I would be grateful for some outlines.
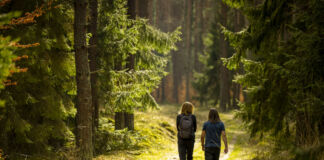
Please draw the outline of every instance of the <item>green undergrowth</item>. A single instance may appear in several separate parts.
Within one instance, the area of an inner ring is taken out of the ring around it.
[[[108,125],[107,127],[111,135],[110,135],[109,139],[99,140],[100,141],[110,145],[110,147],[105,146],[107,150],[95,159],[98,160],[152,160],[150,159],[159,160],[178,159],[178,154],[176,133],[176,117],[181,107],[177,105],[161,105],[160,110],[156,110],[144,112],[135,112],[135,132],[130,132],[126,130],[116,131],[113,130],[113,123],[108,123],[108,121],[114,121],[112,120],[106,120]],[[250,139],[249,136],[240,120],[234,117],[235,111],[224,113],[220,113],[221,120],[224,122],[228,139],[228,142],[230,146],[230,152],[227,160],[248,160],[257,158],[262,156],[266,157],[268,153],[266,151],[271,144],[267,143],[267,141],[259,141],[255,139]],[[207,121],[209,109],[207,108],[195,108],[195,114],[197,118],[197,128],[193,158],[199,160],[204,160],[204,153],[201,148],[200,137],[203,123]],[[224,149],[224,144],[222,144],[221,155],[221,159],[225,158]]]
[[[113,159],[120,160],[125,159],[129,160],[136,159],[151,159],[157,157],[163,157],[164,155],[168,155],[168,152],[173,152],[176,148],[176,139],[175,120],[161,113],[162,109],[161,110],[142,112],[135,112],[135,131],[127,131],[127,129],[124,130],[114,131],[113,120],[103,119],[102,120],[103,127],[100,130],[98,137],[102,137],[96,141],[97,150],[100,155],[95,159],[102,160],[109,160]]]

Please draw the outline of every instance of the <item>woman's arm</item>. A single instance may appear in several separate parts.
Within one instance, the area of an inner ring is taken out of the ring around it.
[[[176,127],[178,132],[179,130],[179,128],[178,128],[180,121],[179,123],[180,119],[180,116],[178,115],[176,119]]]
[[[205,151],[204,143],[205,139],[205,138],[206,133],[204,129],[201,134],[201,140],[202,150]]]
[[[228,151],[228,146],[227,139],[225,131],[222,131],[222,138],[225,145],[224,153],[227,153]]]
[[[194,115],[192,116],[194,117],[193,120],[194,128],[194,132],[196,132],[197,126],[196,116]]]

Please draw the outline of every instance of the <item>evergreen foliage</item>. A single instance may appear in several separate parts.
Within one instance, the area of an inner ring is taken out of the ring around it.
[[[31,20],[32,23],[21,25],[12,25],[10,29],[6,30],[2,30],[3,35],[12,37],[14,39],[19,39],[19,43],[24,44],[39,43],[39,46],[28,48],[20,48],[15,50],[14,55],[17,56],[27,55],[29,60],[21,60],[16,62],[16,65],[22,68],[28,68],[28,72],[13,75],[8,78],[13,82],[17,82],[17,86],[8,86],[0,91],[0,97],[6,100],[5,106],[1,108],[0,117],[0,146],[11,159],[23,159],[25,155],[32,156],[38,154],[54,153],[59,147],[63,147],[68,140],[73,140],[73,134],[67,125],[73,125],[73,121],[69,120],[74,117],[75,112],[73,98],[75,96],[74,77],[75,73],[73,64],[74,60],[71,50],[71,33],[72,29],[71,20],[71,7],[67,2],[61,1],[56,1],[52,3],[48,3],[48,1],[19,0],[10,2],[1,9],[1,13],[20,12],[25,14],[26,21]]]
[[[12,1],[8,0],[4,3],[0,2],[1,8],[0,26],[1,31],[0,54],[0,96],[6,103],[0,109],[0,147],[10,159],[37,158],[46,159],[45,155],[60,156],[62,149],[72,149],[75,143],[73,134],[76,110],[74,106],[76,97],[75,70],[73,50],[73,29],[72,25],[73,15],[73,10],[69,1],[34,1],[30,0],[24,1]],[[150,94],[158,85],[162,77],[166,75],[164,71],[169,51],[176,48],[174,43],[179,41],[179,29],[171,33],[164,33],[153,27],[148,25],[147,20],[141,19],[132,20],[127,17],[126,0],[100,2],[98,36],[99,59],[100,69],[93,72],[98,72],[100,80],[101,103],[106,104],[110,109],[131,112],[136,108],[145,109],[158,106]],[[122,70],[126,64],[126,60],[129,53],[134,54],[136,61],[134,70]],[[121,69],[115,69],[120,63]],[[17,85],[11,85],[11,82],[17,82]],[[11,74],[15,72],[22,72],[18,74]],[[20,18],[19,13],[24,13]],[[88,33],[88,38],[92,37]]]
[[[257,135],[263,135],[268,132],[273,136],[279,150],[287,149],[284,144],[288,144],[303,149],[312,146],[313,150],[306,150],[302,152],[297,152],[297,155],[312,155],[313,159],[319,159],[323,158],[323,136],[324,94],[323,89],[324,83],[323,79],[324,73],[323,63],[324,59],[323,52],[323,33],[324,25],[323,16],[324,2],[316,0],[304,1],[298,0],[294,1],[284,0],[266,0],[259,4],[253,4],[248,1],[244,1],[226,0],[225,2],[233,7],[242,8],[250,23],[249,27],[239,32],[235,33],[223,28],[225,34],[228,38],[232,46],[236,49],[236,53],[230,58],[224,60],[227,64],[227,68],[237,68],[242,61],[245,73],[237,76],[235,80],[247,88],[248,100],[240,105],[241,109],[239,116],[242,117],[248,126],[252,136]]]
[[[102,91],[104,96],[105,102],[109,109],[116,111],[120,111],[133,112],[134,108],[142,109],[146,109],[149,107],[157,107],[157,104],[154,99],[150,94],[158,85],[160,82],[162,77],[166,75],[164,71],[168,58],[168,52],[173,49],[175,49],[175,42],[180,41],[178,28],[174,33],[164,33],[147,24],[146,20],[138,18],[135,20],[127,18],[127,8],[125,8],[127,0],[119,0],[112,3],[102,3],[99,18],[99,46],[101,54],[101,65],[103,69],[99,76],[101,77]],[[134,54],[135,56],[135,63],[134,70],[122,69],[125,64],[126,59],[129,53]],[[114,69],[118,65],[122,65],[119,70]]]
[[[234,53],[233,48],[229,46],[227,41],[225,41],[222,32],[221,23],[231,29],[233,29],[234,23],[233,19],[234,15],[234,10],[229,10],[226,12],[227,16],[227,19],[224,19],[221,11],[222,9],[223,2],[220,1],[216,3],[214,9],[214,18],[211,24],[211,28],[208,34],[204,39],[204,42],[207,47],[204,54],[200,55],[199,60],[203,64],[203,68],[201,72],[195,72],[195,80],[193,83],[193,87],[197,90],[199,94],[196,98],[199,100],[202,105],[208,105],[215,106],[220,103],[221,86],[220,88],[221,83],[220,82],[222,77],[221,71],[222,63],[221,59],[223,50],[222,49],[223,45],[225,47],[230,57]],[[232,78],[228,79],[231,81]]]
[[[12,43],[11,39],[8,37],[3,37],[1,34],[0,39],[1,39],[0,46],[0,84],[0,89],[4,89],[5,86],[7,81],[6,81],[8,76],[10,75],[10,70],[13,70],[14,68],[14,64],[13,60],[16,56],[13,53],[16,48],[17,47],[11,46],[10,47],[10,43]]]
[[[6,0],[0,2],[0,88],[0,154],[11,159],[54,159],[60,156],[70,159],[64,152],[75,148],[75,141],[74,136],[76,111],[75,106],[76,92],[75,71],[75,61],[73,51],[74,40],[72,23],[73,19],[73,9],[70,1],[48,1],[18,0],[12,1]],[[102,0],[100,4],[98,27],[99,70],[95,71],[99,74],[100,98],[101,104],[104,104],[114,111],[132,112],[136,109],[146,109],[150,107],[156,108],[157,104],[150,93],[158,86],[162,77],[167,74],[164,70],[168,59],[170,50],[176,49],[175,43],[179,41],[180,33],[178,29],[171,33],[164,33],[149,25],[146,19],[130,19],[127,15],[126,0],[106,1]],[[126,64],[126,60],[129,54],[135,55],[135,65],[133,70],[123,69]],[[101,128],[99,136],[107,133]],[[138,134],[133,132],[130,136],[135,136]],[[88,41],[92,34],[88,34]],[[100,124],[102,126],[112,124]],[[125,131],[125,135],[131,133]],[[99,140],[106,137],[98,137]],[[120,65],[120,69],[116,68]]]
[[[200,60],[204,67],[201,73],[196,72],[195,75],[195,80],[193,83],[193,87],[199,92],[199,96],[197,98],[200,102],[200,104],[204,105],[208,105],[208,103],[211,103],[214,107],[219,101],[219,94],[220,90],[219,85],[219,68],[221,64],[220,60],[219,49],[219,35],[220,31],[218,26],[216,22],[214,22],[213,25],[211,32],[205,40],[205,44],[206,42],[208,47],[207,52],[200,56]],[[210,101],[212,102],[207,102]]]
[[[7,80],[7,77],[10,76],[10,72],[13,72],[15,68],[14,63],[14,58],[16,58],[16,57],[13,52],[14,52],[17,47],[13,45],[17,42],[10,40],[12,39],[8,36],[4,36],[2,31],[0,35],[1,42],[0,43],[0,90],[4,89],[4,87],[10,85],[15,84],[10,81]],[[8,12],[10,13],[3,14],[0,18],[0,31],[6,30],[5,29],[7,28],[5,26],[9,24],[11,19],[16,16],[20,16],[18,12]],[[0,107],[4,105],[4,101],[3,100],[2,102],[0,98]],[[5,2],[4,4],[0,4],[0,8],[1,7],[5,5]]]

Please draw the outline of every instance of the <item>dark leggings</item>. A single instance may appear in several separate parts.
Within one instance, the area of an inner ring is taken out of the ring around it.
[[[220,148],[216,147],[206,147],[205,150],[205,160],[219,160],[220,152]]]
[[[191,160],[193,159],[192,154],[193,156],[194,140],[195,139],[184,139],[178,138],[178,149],[180,160]]]

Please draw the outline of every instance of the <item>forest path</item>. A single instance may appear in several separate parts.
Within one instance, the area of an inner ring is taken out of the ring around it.
[[[133,151],[116,151],[112,152],[107,155],[100,156],[95,160],[167,160],[179,160],[177,145],[176,130],[176,117],[180,109],[180,105],[160,105],[161,109],[152,111],[140,112],[135,113],[135,129],[139,132],[146,133],[147,129],[153,132],[144,136],[152,136],[155,142],[148,147],[150,148],[144,148]],[[234,118],[234,112],[230,112],[228,113],[220,113],[220,119],[224,122],[228,139],[229,147],[229,151],[226,155],[224,152],[224,144],[222,144],[220,160],[246,160],[251,159],[250,156],[251,151],[249,149],[250,147],[248,135],[245,130],[242,129],[242,124],[240,120]],[[207,121],[207,117],[209,110],[208,108],[196,108],[194,113],[197,118],[197,128],[193,158],[196,160],[204,160],[204,153],[201,148],[200,137],[203,123]]]
[[[220,160],[229,160],[242,159],[242,152],[247,150],[241,150],[241,148],[236,146],[237,142],[241,143],[247,141],[248,141],[248,135],[242,128],[241,124],[242,124],[240,120],[234,118],[234,112],[230,112],[228,113],[220,113],[221,120],[224,122],[226,129],[228,140],[229,151],[226,155],[224,152],[224,144],[222,144],[221,154],[220,156]],[[197,118],[197,129],[194,150],[193,158],[199,160],[204,160],[204,153],[201,148],[201,144],[200,137],[202,129],[203,123],[208,120],[208,116],[209,108],[196,108],[194,113]],[[173,105],[161,105],[161,109],[158,114],[165,116],[169,118],[169,122],[175,129],[176,125],[175,118],[179,112],[181,106]],[[168,146],[171,152],[167,152],[161,156],[154,157],[154,159],[167,160],[178,160],[179,158],[178,153],[177,144],[176,142]],[[239,138],[241,140],[236,140]],[[152,154],[149,156],[153,156]]]

